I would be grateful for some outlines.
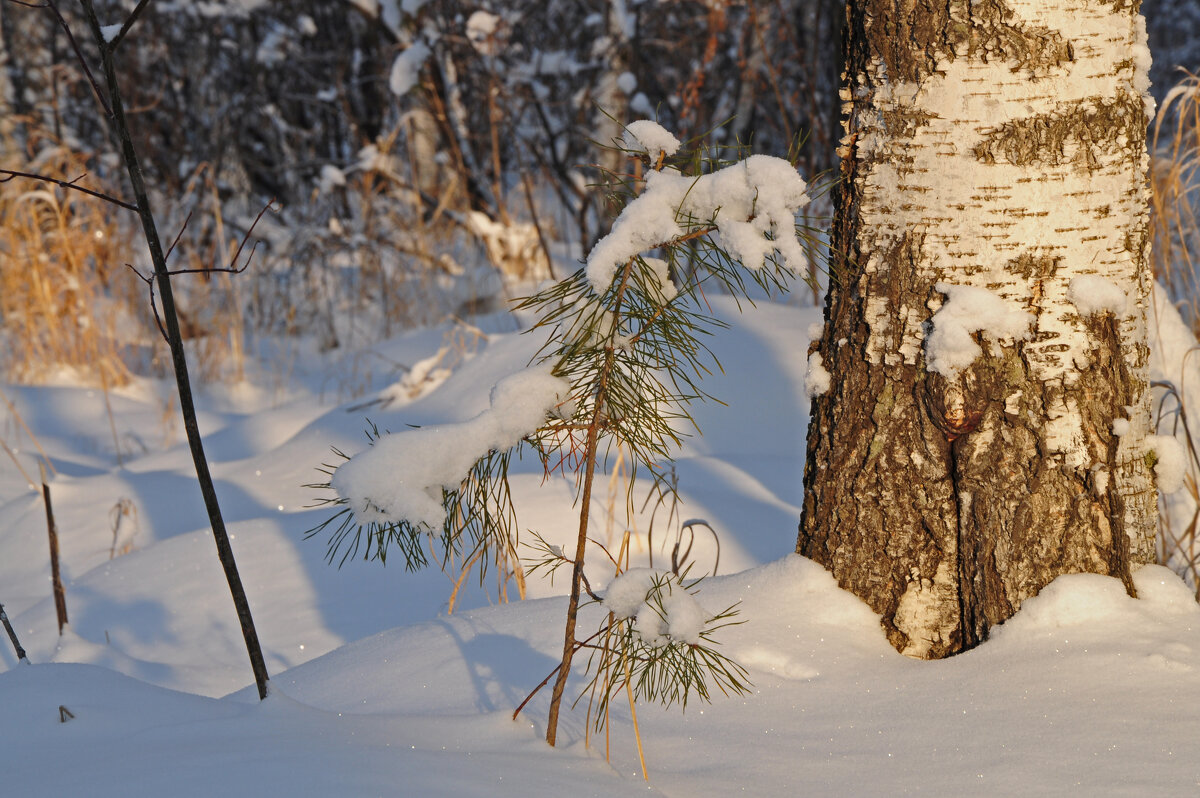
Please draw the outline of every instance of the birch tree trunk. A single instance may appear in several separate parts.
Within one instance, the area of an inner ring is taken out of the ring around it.
[[[1145,131],[1150,112],[1144,23],[1135,0],[854,0],[847,10],[842,167],[825,329],[809,354],[832,374],[832,388],[813,400],[798,552],[821,562],[879,613],[893,646],[912,657],[941,657],[972,647],[1056,576],[1077,571],[1119,576],[1132,595],[1131,565],[1153,561],[1156,508],[1149,429],[1145,312],[1149,295]],[[1119,287],[1129,301],[1096,299]],[[961,363],[961,348],[981,348]],[[1008,326],[990,318],[1002,310]]]

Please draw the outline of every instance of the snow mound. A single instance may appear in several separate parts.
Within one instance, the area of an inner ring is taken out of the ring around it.
[[[1170,625],[1181,621],[1200,624],[1200,608],[1191,592],[1173,572],[1163,566],[1144,566],[1133,573],[1138,599],[1131,598],[1118,578],[1095,574],[1072,574],[1059,577],[1041,590],[1039,594],[1026,600],[1013,617],[992,631],[994,640],[1010,643],[1041,637],[1048,632],[1059,630],[1087,631],[1098,636],[1119,637],[1123,634],[1137,634],[1148,625]]]

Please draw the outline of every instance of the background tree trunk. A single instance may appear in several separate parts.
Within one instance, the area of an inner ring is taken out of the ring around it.
[[[1156,496],[1144,439],[1149,429],[1145,311],[1151,286],[1147,257],[1146,132],[1148,112],[1144,22],[1130,0],[918,0],[914,3],[861,0],[847,8],[842,176],[833,240],[835,255],[823,334],[814,347],[834,379],[830,392],[814,398],[809,431],[805,502],[797,550],[829,567],[839,581],[879,611],[891,643],[909,656],[940,657],[972,647],[1057,575],[1088,571],[1119,576],[1131,592],[1130,565],[1154,560]],[[984,353],[960,373],[935,373],[926,357],[930,319],[946,298],[938,282],[984,288],[1014,311],[1032,314],[1027,340],[978,335]],[[1128,292],[1128,307],[1123,311],[1085,314],[1067,298],[1073,278],[1087,274],[1105,278]],[[1127,434],[1113,434],[1117,419],[1129,419]]]

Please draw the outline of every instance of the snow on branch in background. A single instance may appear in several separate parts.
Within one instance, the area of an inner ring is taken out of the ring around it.
[[[389,87],[392,93],[397,96],[403,96],[415,86],[419,81],[420,70],[432,52],[424,42],[418,40],[396,56],[389,75]]]

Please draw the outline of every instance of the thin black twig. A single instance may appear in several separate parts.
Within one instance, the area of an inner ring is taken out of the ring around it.
[[[168,262],[172,254],[181,239],[189,224],[193,214],[193,212],[189,211],[180,230],[166,252],[165,258]]]
[[[155,276],[144,276],[138,269],[131,264],[127,263],[125,265],[133,271],[137,277],[147,284],[150,304],[156,324],[164,340],[170,345],[171,339],[165,327],[158,310],[155,294]]]
[[[133,10],[117,34],[108,42],[110,50],[115,51],[123,39],[138,19],[145,7],[149,4],[150,0],[141,0]]]
[[[67,189],[71,189],[105,201],[131,211],[137,212],[137,206],[106,194],[78,185],[77,181],[82,179],[86,174],[80,176],[71,181],[67,181],[40,174],[23,172],[7,169],[0,169],[0,175],[6,175],[0,178],[0,183],[8,182],[15,178],[22,178],[51,183]],[[8,0],[13,3],[19,0]]]
[[[258,245],[259,241],[255,241],[244,265],[239,267],[236,265],[239,260],[245,245],[253,233],[257,225],[266,212],[271,209],[276,199],[272,199],[266,203],[241,239],[237,248],[227,267],[209,267],[193,269],[168,270],[167,274],[172,276],[182,274],[211,273],[222,273],[241,274],[249,268]],[[169,260],[171,254],[180,240],[190,221],[193,212],[189,212],[179,233],[174,241],[168,249],[165,257]]]
[[[27,664],[29,663],[26,653],[20,643],[7,615],[4,610],[3,604],[0,604],[0,624],[2,624],[16,652],[19,662]]]
[[[235,252],[230,265],[225,271],[231,271],[235,273],[239,273],[248,267],[258,242],[256,241],[252,248],[250,255],[245,266],[240,269],[236,269],[235,266],[247,241],[253,233],[257,225],[267,211],[272,209],[276,201],[273,197],[263,207],[256,216],[254,221],[241,240],[237,249]]]
[[[187,364],[184,344],[166,262],[139,159],[124,110],[111,49],[106,42],[92,0],[80,0],[94,39],[99,47],[105,79],[111,94],[110,130],[120,146],[162,298],[164,319],[176,378],[181,411],[198,481],[212,528],[213,538],[235,606],[261,700],[267,698],[269,678],[247,597],[236,564],[200,433]]]
[[[258,242],[253,245],[245,263],[240,267],[236,266],[245,245],[258,223],[276,200],[272,199],[260,211],[241,240],[229,266],[171,270],[166,271],[167,277],[184,274],[221,273],[241,274],[250,267]],[[159,313],[155,293],[156,275],[149,276],[143,275],[133,264],[125,263],[148,287],[150,303],[157,327],[165,340],[170,344],[170,337]],[[190,221],[192,215],[190,211],[180,231],[164,256],[164,260],[168,259],[181,239]]]

